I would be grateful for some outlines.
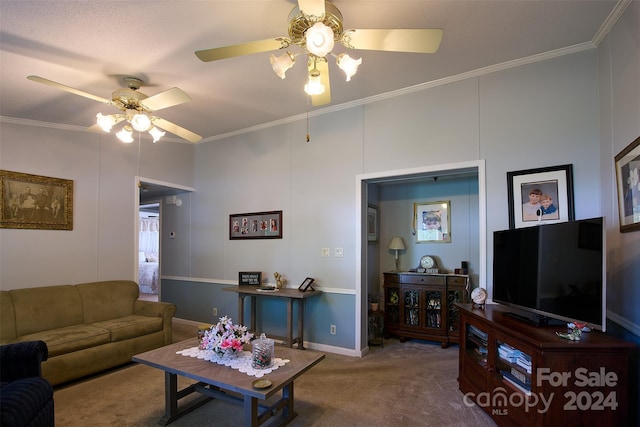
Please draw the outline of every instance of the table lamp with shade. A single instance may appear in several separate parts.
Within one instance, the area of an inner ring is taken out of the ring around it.
[[[398,251],[401,250],[405,250],[406,248],[404,244],[403,239],[400,237],[393,237],[390,242],[388,249],[394,250],[395,252],[395,271],[399,271],[398,264]]]

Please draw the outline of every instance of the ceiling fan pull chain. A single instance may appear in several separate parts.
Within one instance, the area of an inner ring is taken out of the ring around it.
[[[142,186],[141,185],[140,180],[140,168],[141,148],[141,134],[142,133],[138,132],[138,144],[137,163],[137,171],[138,187]]]

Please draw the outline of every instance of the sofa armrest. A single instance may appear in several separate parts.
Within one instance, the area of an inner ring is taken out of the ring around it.
[[[170,319],[176,314],[176,308],[175,304],[160,302],[139,300],[135,300],[134,314],[139,315],[154,317],[161,317],[166,320],[166,319]]]
[[[173,303],[156,302],[152,301],[136,300],[134,307],[134,314],[153,317],[161,317],[162,319],[164,335],[164,344],[168,345],[172,343],[172,319],[176,312],[176,307]]]
[[[24,378],[41,376],[41,362],[47,360],[48,356],[48,347],[44,341],[26,341],[0,346],[0,381],[5,382],[10,382]]]

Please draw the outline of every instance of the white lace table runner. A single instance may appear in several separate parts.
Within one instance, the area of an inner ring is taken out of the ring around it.
[[[192,357],[209,361],[220,365],[224,365],[240,371],[250,376],[261,377],[275,370],[289,362],[289,359],[273,358],[272,366],[262,369],[256,369],[252,367],[252,354],[249,350],[232,357],[226,356],[218,356],[215,352],[206,350],[200,350],[197,346],[183,350],[177,351],[176,354]]]

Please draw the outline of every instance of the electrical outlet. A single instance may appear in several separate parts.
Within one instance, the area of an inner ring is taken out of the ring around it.
[[[212,311],[213,311],[213,316],[217,316],[218,314],[218,310],[215,306]]]
[[[343,257],[344,253],[343,248],[335,248],[334,253],[336,258],[337,257]]]
[[[328,248],[321,248],[321,257],[329,257],[330,255],[330,249]]]
[[[335,335],[336,333],[336,325],[330,325],[330,334]]]

